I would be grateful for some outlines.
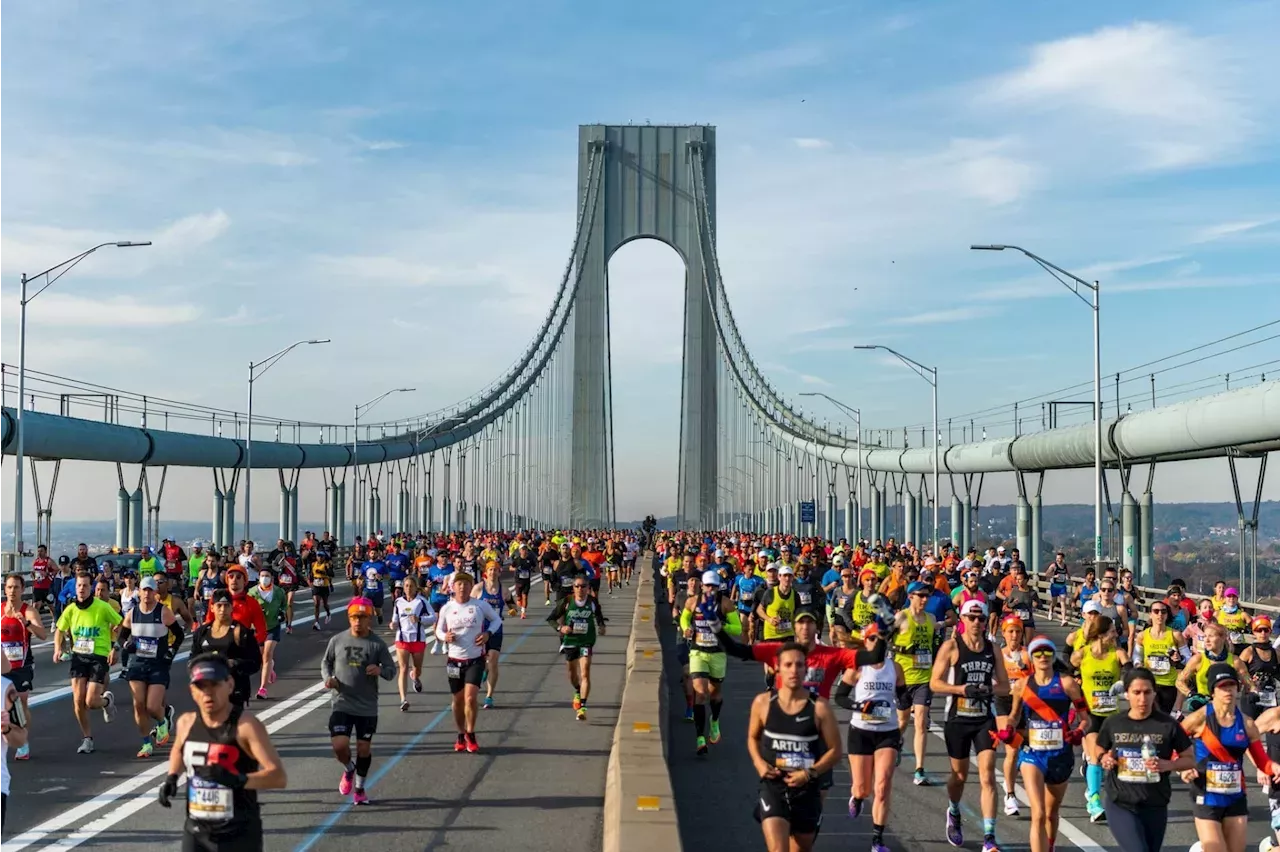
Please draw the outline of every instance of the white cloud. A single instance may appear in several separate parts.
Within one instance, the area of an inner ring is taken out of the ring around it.
[[[831,147],[832,143],[827,139],[808,137],[799,137],[792,140],[796,147],[803,149],[810,150],[822,149]]]
[[[195,214],[180,219],[161,230],[153,239],[156,248],[173,253],[187,250],[213,241],[223,234],[230,225],[230,217],[220,208],[209,213]]]
[[[943,151],[915,159],[914,167],[941,180],[956,193],[995,206],[1006,205],[1020,200],[1038,184],[1038,171],[1034,165],[1008,153],[1021,145],[1014,137],[993,139],[953,139]]]
[[[196,306],[188,304],[157,304],[141,301],[131,297],[119,296],[98,299],[53,291],[49,291],[33,304],[32,310],[39,310],[41,325],[47,328],[103,327],[122,328],[169,327],[194,321],[200,316],[200,311]],[[6,316],[18,316],[16,310],[6,311]]]
[[[1044,114],[1059,112],[1074,112],[1075,131],[1068,135],[1073,144],[1085,136],[1114,136],[1138,153],[1140,167],[1151,169],[1183,168],[1214,162],[1236,153],[1253,132],[1253,123],[1233,78],[1231,49],[1208,38],[1198,38],[1175,26],[1139,21],[1129,26],[1105,27],[1089,33],[1035,45],[1026,66],[994,80],[985,87],[982,99]]]
[[[911,326],[941,324],[961,323],[989,317],[997,313],[996,309],[982,306],[969,306],[965,307],[932,310],[884,320],[886,324]]]
[[[404,143],[393,140],[380,140],[376,141],[371,141],[363,142],[363,146],[370,151],[384,151],[400,149],[406,147]]]
[[[1226,222],[1202,228],[1192,236],[1191,243],[1205,243],[1253,231],[1280,222],[1280,216],[1258,219]]]
[[[285,135],[256,129],[230,130],[216,127],[205,129],[191,139],[160,139],[145,147],[155,155],[181,160],[190,159],[244,166],[267,166],[285,168],[313,165],[320,161],[316,154],[302,150],[298,141]]]
[[[720,64],[717,69],[721,75],[729,77],[750,78],[774,75],[785,72],[822,65],[827,59],[829,54],[824,46],[815,42],[804,42],[751,53]]]

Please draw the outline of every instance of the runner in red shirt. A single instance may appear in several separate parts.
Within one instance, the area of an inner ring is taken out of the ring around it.
[[[878,643],[876,650],[840,648],[817,643],[817,625],[815,616],[810,612],[802,611],[796,614],[793,626],[796,642],[805,647],[807,652],[805,686],[814,696],[829,700],[836,680],[843,670],[864,665],[877,665],[885,659],[885,643]],[[786,642],[780,641],[758,642],[749,646],[738,642],[721,631],[719,638],[726,653],[739,659],[763,663],[772,669],[776,668],[777,654]]]
[[[265,642],[267,631],[265,616],[259,603],[247,594],[247,573],[243,567],[237,565],[227,568],[225,576],[227,586],[232,598],[232,619],[246,628],[253,629],[258,642]],[[212,607],[208,607],[204,623],[212,623],[214,615]]]
[[[32,565],[33,603],[37,609],[44,609],[53,614],[53,609],[51,589],[53,577],[57,570],[53,562],[48,555],[47,546],[38,544],[37,553]]]

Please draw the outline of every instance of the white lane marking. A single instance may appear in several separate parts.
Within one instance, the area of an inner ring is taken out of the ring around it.
[[[138,787],[167,774],[167,762],[150,767],[125,780],[94,798],[56,816],[10,840],[6,838],[3,852],[16,852],[40,841],[52,833],[63,831],[121,798],[134,792]],[[316,683],[258,714],[258,718],[264,722],[287,712],[296,705],[324,688],[323,683]],[[286,718],[285,724],[292,722],[298,717],[290,713]],[[324,694],[319,698],[327,700],[328,696]]]
[[[158,803],[155,789],[134,796],[132,800],[85,825],[68,836],[42,848],[41,852],[72,849],[88,841],[151,804]],[[326,694],[317,697],[267,726],[268,733],[273,734],[329,703],[331,697]],[[181,806],[181,796],[174,800],[175,805]],[[323,683],[308,690],[313,691],[317,688],[323,688]]]
[[[31,707],[40,706],[70,696],[73,688],[69,685],[47,691],[31,697],[28,702]],[[315,615],[307,615],[295,618],[293,623],[295,627],[315,621]],[[188,659],[191,651],[184,651],[174,656],[172,662],[179,662]],[[109,671],[108,678],[108,683],[115,679],[121,669],[117,666]],[[60,661],[53,661],[53,665],[61,665]],[[340,613],[341,607],[346,604],[338,604]]]

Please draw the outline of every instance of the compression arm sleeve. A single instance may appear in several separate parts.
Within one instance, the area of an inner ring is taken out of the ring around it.
[[[682,609],[679,618],[680,628],[682,631],[690,629],[692,627],[693,617],[691,611],[687,609]]]
[[[1192,655],[1192,652],[1189,646],[1184,644],[1184,645],[1178,647],[1177,651],[1181,659],[1184,663],[1190,659]]]
[[[729,635],[727,629],[721,629],[717,635],[720,641],[722,647],[726,654],[740,660],[751,662],[755,660],[752,650],[750,646],[736,641]]]
[[[735,608],[729,612],[725,617],[724,623],[725,623],[724,631],[731,636],[740,636],[742,632],[742,626],[740,617]]]
[[[1249,744],[1248,752],[1259,769],[1264,773],[1270,776],[1280,771],[1280,767],[1275,764],[1268,755],[1263,745],[1260,741],[1254,741]]]
[[[853,686],[845,682],[841,679],[835,685],[832,700],[836,705],[846,709],[852,709],[853,705],[851,697]]]

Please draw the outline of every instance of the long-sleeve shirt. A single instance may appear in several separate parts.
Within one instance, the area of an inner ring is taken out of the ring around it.
[[[360,638],[347,631],[331,637],[322,660],[322,679],[337,678],[338,686],[331,694],[331,706],[334,711],[359,716],[376,716],[378,707],[379,678],[390,681],[396,677],[396,666],[386,642],[374,633]],[[381,666],[380,676],[369,676],[365,670],[371,663]]]
[[[232,619],[243,626],[252,629],[260,642],[265,642],[267,631],[266,619],[260,604],[246,593],[232,596]],[[214,615],[212,607],[208,607],[204,619],[204,624],[212,623]]]
[[[491,634],[502,628],[501,615],[483,600],[473,599],[460,603],[455,599],[451,599],[440,608],[436,625],[436,637],[447,644],[447,657],[452,660],[466,660],[478,658],[485,653],[485,645],[476,645],[476,638],[482,633],[487,632]],[[451,632],[455,634],[453,642],[448,642],[446,636]]]

